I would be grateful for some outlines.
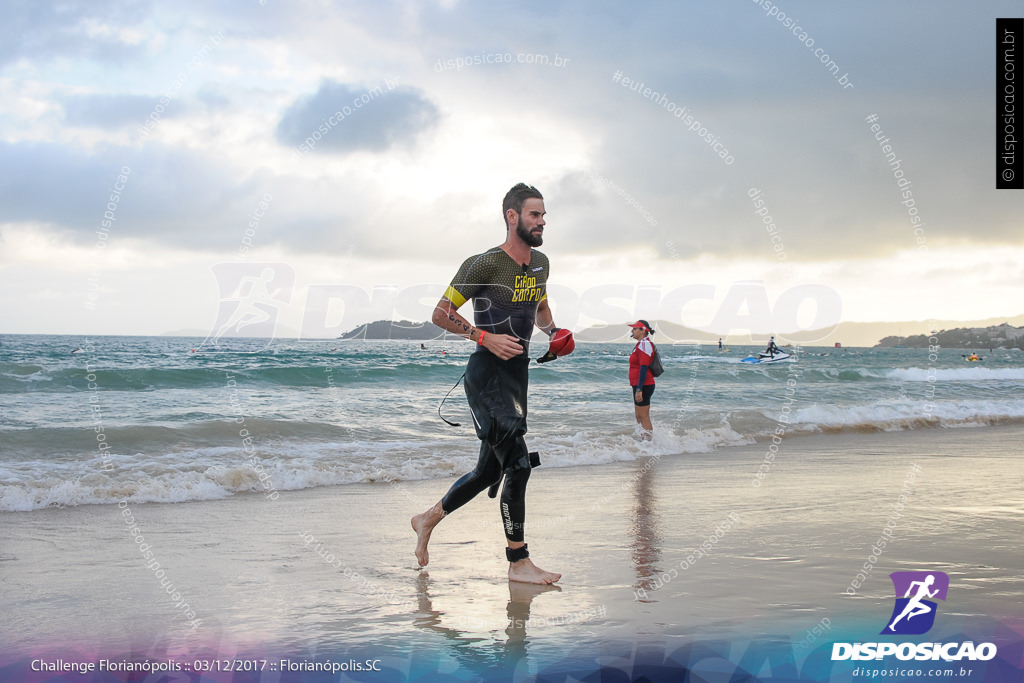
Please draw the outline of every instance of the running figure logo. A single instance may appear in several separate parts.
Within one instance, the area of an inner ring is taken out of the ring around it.
[[[942,572],[932,571],[930,572],[894,572],[890,574],[896,593],[895,605],[888,624],[881,634],[917,635],[924,634],[932,628],[936,614],[937,604],[926,597],[945,601],[949,585],[949,576]]]
[[[219,263],[212,266],[220,292],[217,318],[204,344],[210,343],[215,346],[225,335],[267,338],[267,347],[274,339],[279,311],[290,303],[294,281],[294,270],[286,263]]]

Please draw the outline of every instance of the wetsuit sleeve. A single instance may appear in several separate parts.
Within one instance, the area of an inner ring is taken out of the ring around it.
[[[483,286],[490,282],[493,276],[493,260],[483,258],[484,255],[476,255],[465,260],[445,292],[444,296],[454,304],[457,309],[476,295]]]

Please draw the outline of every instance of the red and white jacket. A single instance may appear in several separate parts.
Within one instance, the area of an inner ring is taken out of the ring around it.
[[[649,366],[654,352],[654,347],[650,339],[645,337],[638,342],[630,356],[629,379],[630,385],[635,387],[640,383],[641,366]],[[644,382],[644,386],[655,385],[655,379],[648,369]]]

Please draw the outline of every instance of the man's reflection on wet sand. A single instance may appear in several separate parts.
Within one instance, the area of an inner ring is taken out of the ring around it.
[[[497,666],[505,667],[511,671],[523,665],[528,655],[529,640],[527,630],[529,625],[533,598],[543,593],[563,590],[556,584],[542,585],[508,581],[509,598],[506,604],[505,615],[506,620],[495,619],[490,621],[456,616],[433,608],[430,577],[426,571],[420,571],[416,581],[418,607],[413,620],[414,626],[443,635],[454,648],[446,652],[458,660],[459,664],[473,670],[487,671]],[[506,642],[495,642],[492,634],[501,625],[505,625]]]

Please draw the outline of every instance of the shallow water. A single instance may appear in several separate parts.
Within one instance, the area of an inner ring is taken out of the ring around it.
[[[4,409],[0,417],[0,512],[120,501],[172,503],[222,498],[244,492],[274,493],[313,487],[372,482],[437,479],[470,469],[478,451],[461,387],[453,391],[441,411],[464,426],[453,429],[438,418],[438,404],[460,376],[473,346],[459,339],[426,343],[353,341],[275,342],[235,339],[216,349],[202,347],[202,339],[155,337],[0,336],[5,355],[0,370]],[[651,414],[656,427],[654,444],[638,443],[626,380],[630,342],[580,345],[573,355],[545,365],[531,365],[530,444],[548,467],[581,467],[658,455],[712,452],[725,447],[770,440],[773,434],[793,435],[990,426],[1024,421],[1024,354],[1018,350],[984,352],[984,363],[964,363],[962,350],[942,350],[930,361],[927,349],[801,349],[797,361],[757,367],[740,361],[756,349],[661,345],[667,371],[659,380]]]

